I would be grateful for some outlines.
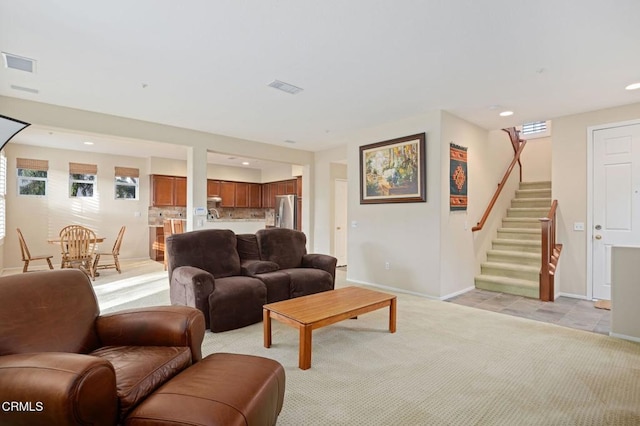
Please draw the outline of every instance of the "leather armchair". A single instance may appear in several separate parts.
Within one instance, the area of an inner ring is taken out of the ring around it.
[[[128,310],[101,316],[93,288],[87,276],[79,270],[65,269],[0,277],[0,401],[9,402],[11,410],[3,410],[1,421],[14,425],[46,424],[51,425],[85,424],[108,425],[123,423],[130,412],[164,383],[202,358],[201,347],[204,335],[204,317],[200,311],[188,307],[170,306]]]

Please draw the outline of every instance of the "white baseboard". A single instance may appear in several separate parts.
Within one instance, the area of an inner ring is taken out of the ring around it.
[[[381,285],[364,281],[349,279],[347,278],[346,282],[357,284],[364,285],[389,291],[399,293],[407,294],[421,297],[426,298],[432,300],[440,300],[439,298],[422,293],[414,292],[394,287],[386,286]]]
[[[611,332],[610,331],[609,336],[618,338],[631,341],[638,343],[640,343],[640,338],[638,337],[624,335],[616,333]]]
[[[475,286],[471,286],[464,289],[450,294],[445,296],[440,297],[439,300],[446,300],[459,295],[466,293],[475,289]]]
[[[580,295],[567,293],[561,293],[558,293],[556,297],[565,297],[577,299],[587,300],[591,300],[591,299],[584,295]]]

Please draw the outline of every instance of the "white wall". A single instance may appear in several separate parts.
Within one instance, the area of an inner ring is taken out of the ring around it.
[[[149,200],[149,180],[144,178],[147,173],[147,163],[146,159],[100,154],[95,154],[57,149],[50,149],[10,143],[4,148],[7,159],[7,193],[6,197],[7,215],[7,236],[4,243],[4,267],[9,268],[22,266],[18,240],[15,228],[21,228],[32,254],[52,254],[56,263],[60,262],[60,250],[58,246],[46,243],[48,239],[57,237],[60,229],[68,224],[82,224],[94,230],[96,234],[107,238],[102,249],[110,250],[121,226],[127,227],[121,250],[121,258],[148,258],[148,246],[149,232],[147,215]],[[49,160],[47,196],[17,196],[16,158]],[[91,198],[69,198],[69,162],[96,164],[98,168],[98,178],[95,189],[95,196]],[[115,166],[138,168],[141,172],[139,200],[115,200],[114,171]],[[19,140],[19,133],[15,138]]]
[[[587,127],[626,121],[640,118],[640,103],[568,116],[553,119],[552,142],[552,197],[558,200],[558,216],[557,241],[564,245],[558,265],[555,284],[560,293],[580,297],[587,297],[587,233],[583,231],[573,231],[573,222],[587,222]]]

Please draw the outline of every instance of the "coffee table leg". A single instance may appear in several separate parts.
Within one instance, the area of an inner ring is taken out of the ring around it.
[[[271,322],[270,311],[267,309],[263,309],[263,319],[264,341],[264,345],[265,349],[270,347],[272,342],[271,327]]]
[[[389,323],[389,330],[392,334],[396,332],[396,317],[397,309],[396,298],[392,298],[390,302]]]
[[[303,370],[309,369],[311,365],[312,334],[312,327],[309,325],[300,325],[299,328],[300,339],[299,356],[299,368]]]

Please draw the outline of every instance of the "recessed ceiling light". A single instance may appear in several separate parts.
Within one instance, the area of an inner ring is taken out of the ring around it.
[[[624,88],[627,90],[633,90],[640,89],[640,82],[636,83],[634,83],[629,85]]]
[[[505,117],[513,115],[515,113],[512,111],[504,111],[499,113],[500,116]]]
[[[296,94],[302,91],[303,89],[294,85],[277,80],[274,80],[274,81],[268,84],[268,86],[285,92],[291,94]]]
[[[82,142],[86,145],[94,145],[94,142],[88,141],[87,141]]]
[[[248,166],[246,165],[250,165],[250,163],[246,161],[243,161],[242,164],[243,165]]]

